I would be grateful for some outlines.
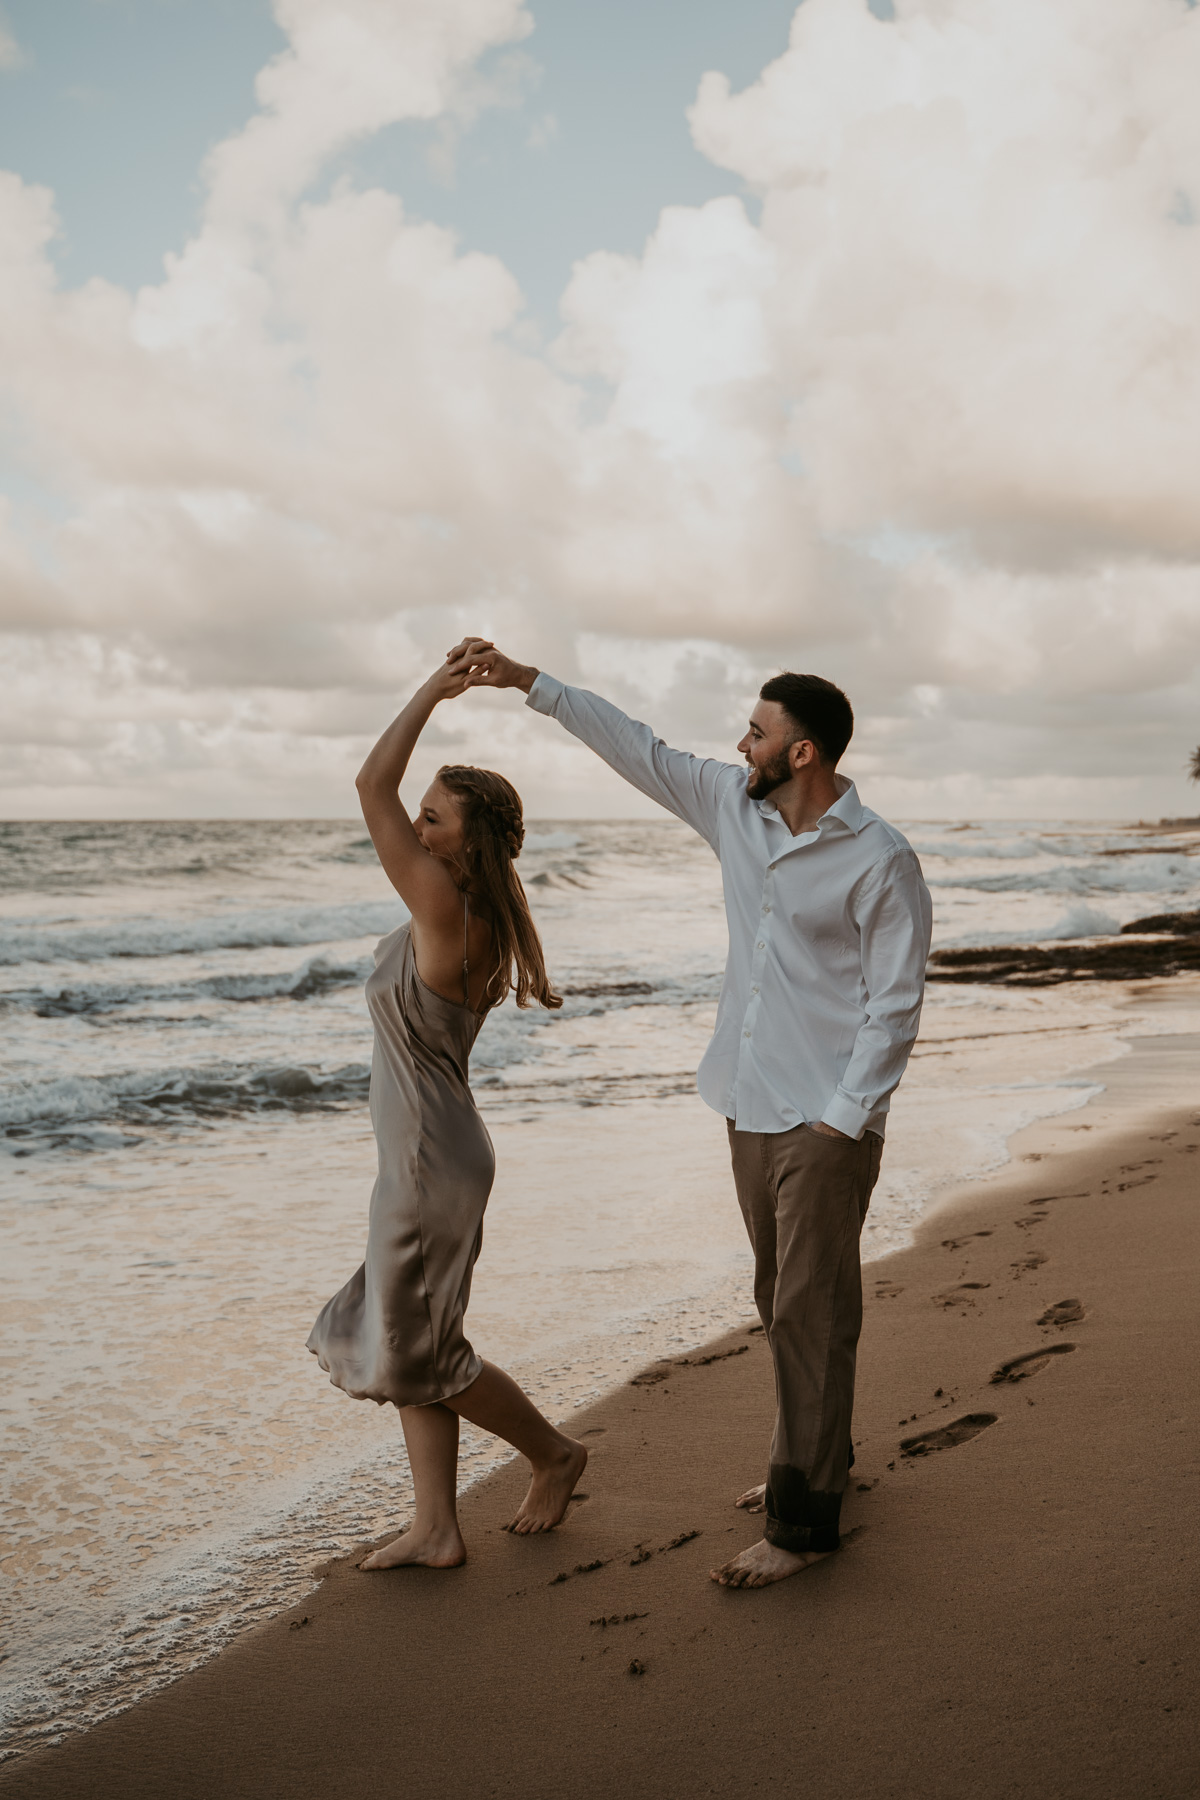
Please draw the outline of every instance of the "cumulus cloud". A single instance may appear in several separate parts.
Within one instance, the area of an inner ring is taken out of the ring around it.
[[[668,206],[640,258],[597,250],[574,268],[554,345],[533,347],[512,273],[406,209],[402,193],[315,185],[336,152],[400,119],[463,123],[486,99],[479,59],[525,39],[534,20],[513,0],[276,0],[289,47],[259,75],[255,116],[208,157],[203,224],[157,284],[132,294],[98,280],[64,291],[52,274],[53,195],[0,173],[0,376],[13,453],[44,498],[0,510],[0,610],[13,698],[0,737],[0,811],[344,811],[349,772],[395,696],[467,625],[505,636],[527,658],[598,683],[697,747],[726,750],[763,672],[782,663],[821,668],[851,689],[862,723],[850,762],[878,802],[906,812],[1178,810],[1200,692],[1200,315],[1200,12],[1176,0],[901,0],[885,23],[860,0],[804,0],[785,54],[740,94],[710,73],[689,115],[697,147],[752,191],[693,208]],[[584,757],[499,696],[476,696],[438,722],[455,755],[506,761],[538,810],[624,810],[625,799]]]
[[[846,0],[809,0],[796,14],[789,51],[748,91],[733,96],[721,76],[706,76],[691,116],[698,146],[763,192],[763,235],[779,256],[776,363],[803,402],[792,429],[826,530],[869,531],[881,521],[965,533],[987,558],[1035,564],[1147,549],[1194,557],[1200,544],[1193,472],[1200,454],[1200,319],[1193,301],[1200,282],[1200,112],[1193,103],[1200,72],[1200,16],[1183,0],[1014,0],[902,0],[889,24]]]
[[[290,44],[258,77],[255,91],[261,109],[243,131],[222,143],[209,159],[210,219],[258,229],[281,205],[301,194],[335,150],[403,119],[433,121],[452,112],[477,93],[476,62],[484,51],[523,37],[532,29],[532,17],[515,0],[356,0],[275,0],[274,13]]]

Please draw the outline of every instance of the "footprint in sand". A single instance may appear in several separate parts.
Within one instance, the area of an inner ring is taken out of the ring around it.
[[[990,1384],[1015,1383],[1038,1373],[1045,1368],[1051,1357],[1074,1352],[1076,1345],[1069,1343],[1056,1343],[1047,1345],[1037,1351],[1026,1353],[1002,1364],[990,1377]]]
[[[1048,1308],[1037,1320],[1037,1325],[1045,1327],[1056,1326],[1061,1328],[1081,1321],[1086,1315],[1086,1309],[1079,1299],[1064,1299]]]
[[[987,1229],[974,1232],[960,1237],[942,1240],[942,1247],[951,1250],[955,1250],[965,1245],[974,1239],[990,1237],[993,1233],[992,1229]]]
[[[927,1431],[901,1441],[900,1454],[906,1458],[923,1456],[968,1442],[999,1419],[996,1413],[980,1412],[966,1415],[943,1427]]]
[[[990,1287],[990,1282],[965,1282],[946,1292],[932,1297],[933,1303],[946,1308],[957,1306],[974,1306],[976,1293]]]
[[[1022,1272],[1033,1272],[1046,1263],[1048,1258],[1045,1252],[1038,1250],[1031,1252],[1023,1259],[1010,1265],[1014,1272],[1014,1279],[1018,1279]]]
[[[875,1298],[880,1299],[888,1299],[895,1298],[904,1291],[902,1287],[890,1281],[876,1281],[875,1286]]]

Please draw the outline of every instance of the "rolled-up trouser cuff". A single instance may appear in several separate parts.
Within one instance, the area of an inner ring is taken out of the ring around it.
[[[790,1526],[778,1520],[768,1519],[763,1534],[766,1540],[777,1547],[794,1553],[809,1552],[825,1552],[837,1550],[841,1544],[838,1527]]]
[[[765,1539],[780,1548],[797,1553],[808,1551],[820,1552],[836,1550],[840,1545],[839,1524],[842,1493],[811,1490],[803,1471],[774,1463],[770,1466],[766,1497],[767,1518],[764,1533]]]

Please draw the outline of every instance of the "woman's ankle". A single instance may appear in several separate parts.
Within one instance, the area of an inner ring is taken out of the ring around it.
[[[557,1434],[557,1443],[547,1447],[545,1454],[536,1461],[531,1458],[531,1466],[536,1469],[554,1470],[565,1468],[578,1458],[583,1446],[562,1434]]]
[[[435,1515],[424,1515],[418,1511],[414,1516],[409,1528],[410,1532],[423,1538],[436,1539],[450,1538],[462,1534],[456,1513],[439,1513]]]

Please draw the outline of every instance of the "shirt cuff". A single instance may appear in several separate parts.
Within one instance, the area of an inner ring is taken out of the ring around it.
[[[564,684],[541,670],[530,688],[525,704],[534,710],[545,715],[552,715],[555,707],[563,691]]]
[[[828,1104],[822,1115],[821,1122],[834,1128],[857,1140],[861,1138],[874,1111],[853,1100],[839,1089]]]

